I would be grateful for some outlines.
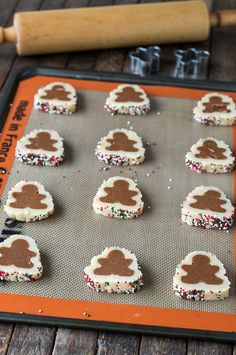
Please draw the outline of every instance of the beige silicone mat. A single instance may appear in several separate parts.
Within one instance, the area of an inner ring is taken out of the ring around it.
[[[51,115],[32,111],[25,133],[37,128],[55,129],[64,138],[66,157],[64,163],[59,167],[36,167],[24,165],[15,160],[3,197],[3,203],[6,199],[7,192],[14,184],[23,179],[40,181],[52,195],[56,206],[54,215],[45,221],[23,224],[22,231],[36,240],[41,250],[45,272],[42,279],[32,284],[20,284],[8,283],[1,287],[2,292],[53,297],[59,298],[102,301],[114,303],[122,303],[219,312],[234,313],[236,309],[236,302],[234,281],[233,230],[228,233],[221,231],[208,231],[180,224],[180,205],[190,191],[198,185],[214,185],[224,190],[228,197],[232,198],[233,188],[233,174],[216,175],[192,173],[185,165],[184,157],[190,146],[201,137],[210,136],[223,139],[231,146],[232,128],[206,127],[192,121],[191,114],[195,102],[191,100],[151,97],[152,109],[151,113],[143,117],[112,117],[103,109],[106,93],[79,91],[80,108],[77,113],[70,116]],[[176,266],[188,253],[195,250],[204,250],[214,252],[225,265],[232,284],[229,298],[219,302],[189,302],[180,299],[173,294],[172,281]],[[92,256],[99,254],[106,246],[115,246],[126,247],[135,253],[143,270],[145,286],[141,291],[133,295],[98,294],[94,291],[87,289],[82,277],[84,267],[89,264]],[[115,175],[119,175],[137,178],[139,187],[143,193],[145,201],[145,212],[135,220],[116,220],[96,215],[92,208],[92,200],[103,180]],[[139,167],[114,167],[106,171],[101,170],[104,165],[98,161],[94,154],[95,147],[100,138],[113,128],[133,128],[143,139],[145,143],[149,143],[146,149],[146,161]],[[1,207],[0,220],[3,227],[6,215]]]

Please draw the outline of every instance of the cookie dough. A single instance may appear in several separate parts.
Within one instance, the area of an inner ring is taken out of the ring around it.
[[[98,159],[110,165],[134,165],[142,163],[144,159],[145,150],[141,138],[133,131],[122,128],[109,131],[107,136],[103,137],[97,146],[95,153]]]
[[[59,82],[53,82],[43,87],[38,89],[38,91],[34,97],[34,107],[37,111],[53,114],[70,114],[75,112],[77,104],[77,97],[75,88],[71,85],[67,83]]]
[[[116,218],[120,218],[127,219],[136,217],[142,213],[144,205],[141,192],[137,187],[133,180],[123,177],[116,176],[108,179],[107,181],[104,181],[93,200],[93,208],[96,213],[105,216]]]
[[[183,202],[181,211],[182,217],[182,221],[189,225],[211,229],[227,230],[231,227],[233,223],[233,219],[235,210],[231,202],[220,189],[210,186],[199,186],[192,191],[187,197],[185,201]]]
[[[117,114],[136,115],[142,115],[147,114],[150,110],[150,101],[145,92],[142,88],[137,85],[126,84],[122,84],[112,91],[110,93],[106,100],[104,107],[109,112],[113,115]]]
[[[92,258],[90,266],[87,266],[84,271],[84,277],[88,287],[97,291],[97,292],[120,293],[128,294],[133,293],[143,285],[142,278],[142,273],[138,265],[136,256],[128,250],[124,248],[114,247],[108,247],[101,254]]]
[[[9,191],[7,200],[4,209],[8,216],[19,221],[35,221],[47,218],[52,214],[54,210],[54,206],[52,197],[49,192],[45,190],[43,185],[37,182],[33,181],[22,181],[18,183]]]
[[[12,235],[2,242],[0,244],[0,280],[3,281],[30,282],[34,281],[38,279],[42,276],[43,270],[42,264],[41,262],[40,253],[35,240],[27,236],[21,235]]]
[[[194,251],[187,255],[186,257],[177,267],[175,275],[173,279],[173,286],[175,294],[182,299],[201,301],[210,300],[219,300],[228,297],[230,286],[230,282],[227,277],[225,268],[221,262],[213,253],[202,251]]]
[[[187,153],[185,159],[186,165],[192,170],[201,173],[225,173],[230,172],[234,169],[235,165],[235,157],[233,157],[232,153],[228,145],[226,145],[224,141],[210,137],[198,139],[200,140],[190,148],[190,152]]]
[[[215,125],[230,126],[235,124],[236,118],[236,109],[235,104],[232,98],[226,95],[218,93],[210,93],[203,96],[201,100],[197,102],[197,106],[193,110],[193,116],[196,121],[203,124],[208,125]]]
[[[19,140],[17,142],[15,155],[17,159],[24,163],[32,165],[55,166],[59,165],[63,161],[64,153],[63,140],[55,130],[50,130],[38,129],[40,130],[35,130],[23,137]]]

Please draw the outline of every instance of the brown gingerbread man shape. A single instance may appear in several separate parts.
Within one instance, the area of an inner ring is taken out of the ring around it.
[[[46,94],[40,97],[42,99],[51,100],[68,101],[71,99],[67,96],[71,94],[71,92],[70,91],[66,91],[64,87],[61,85],[55,85],[49,90],[45,90]]]
[[[41,194],[39,194],[38,187],[34,185],[30,184],[29,184],[22,186],[22,191],[20,192],[13,192],[12,195],[15,199],[17,201],[10,203],[10,207],[24,209],[24,208],[39,209],[45,209],[49,206],[46,204],[40,202],[48,196]]]
[[[142,102],[144,98],[140,97],[144,94],[141,92],[135,91],[134,88],[129,86],[130,87],[124,87],[122,91],[116,93],[116,97],[115,102]]]
[[[194,155],[198,158],[209,158],[222,160],[227,158],[226,157],[223,153],[227,150],[223,148],[219,148],[216,142],[211,140],[206,140],[201,147],[197,147],[197,150],[200,152]]]
[[[196,201],[196,202],[191,203],[190,206],[191,207],[203,210],[209,210],[215,212],[226,212],[225,208],[220,207],[228,202],[220,198],[221,196],[220,192],[213,190],[209,190],[204,193],[204,195],[199,195],[193,196]]]
[[[110,203],[118,203],[129,206],[135,206],[137,202],[131,198],[138,194],[138,192],[130,190],[129,189],[129,184],[127,181],[123,180],[117,180],[113,183],[113,187],[105,187],[104,190],[107,194],[107,195],[103,197],[99,197],[101,202]]]
[[[107,139],[107,142],[112,144],[110,146],[106,147],[107,150],[116,151],[122,150],[121,151],[135,152],[139,150],[133,146],[133,145],[137,143],[135,140],[129,140],[128,136],[123,132],[116,132],[114,133],[113,134],[113,138],[111,139]]]
[[[58,142],[57,140],[53,139],[51,139],[51,136],[49,132],[38,132],[35,138],[29,138],[30,144],[28,144],[25,146],[26,148],[34,150],[41,149],[43,150],[52,152],[57,151],[57,148],[53,145]]]
[[[223,102],[221,97],[217,96],[212,96],[211,98],[210,96],[209,102],[203,103],[203,104],[205,107],[206,108],[202,111],[205,113],[222,112],[229,112],[231,111],[227,109],[227,106],[231,103],[227,102]]]
[[[31,262],[31,258],[37,255],[36,253],[30,250],[29,249],[29,245],[27,241],[23,239],[19,239],[14,241],[13,241],[11,246],[9,247],[0,247],[0,265],[8,266],[13,265],[20,268],[31,268],[33,267],[33,263]]]
[[[131,259],[126,259],[122,251],[120,250],[112,250],[108,255],[106,258],[98,258],[98,263],[102,266],[94,270],[94,274],[99,275],[110,275],[127,276],[131,276],[134,274],[134,270],[129,269],[129,265],[134,261]]]
[[[223,280],[215,275],[219,270],[219,266],[210,264],[211,260],[208,256],[201,254],[197,254],[199,255],[195,255],[192,259],[192,265],[183,264],[182,266],[181,266],[183,270],[187,272],[187,275],[185,275],[181,277],[181,281],[188,284],[196,284],[200,282],[203,282],[209,285],[219,285],[223,283]]]

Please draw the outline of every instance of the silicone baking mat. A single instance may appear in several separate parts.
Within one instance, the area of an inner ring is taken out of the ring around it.
[[[192,120],[192,110],[198,99],[209,90],[168,86],[164,84],[142,86],[151,98],[151,112],[145,116],[112,116],[104,110],[103,106],[108,92],[117,86],[117,82],[111,82],[41,76],[31,77],[20,82],[5,124],[0,141],[0,170],[3,174],[1,183],[2,197],[2,206],[0,210],[0,221],[3,230],[6,217],[3,207],[9,189],[21,180],[32,180],[41,182],[52,195],[55,203],[55,212],[53,216],[43,221],[19,224],[11,228],[34,238],[37,242],[41,252],[44,271],[43,277],[37,282],[25,284],[15,283],[6,283],[1,287],[0,300],[0,311],[29,315],[38,315],[43,320],[48,316],[88,320],[88,326],[95,321],[115,322],[145,326],[182,328],[233,333],[236,330],[235,261],[235,238],[233,228],[228,232],[203,230],[182,224],[180,220],[180,205],[190,191],[200,185],[212,185],[221,188],[229,198],[234,199],[234,174],[217,175],[192,173],[185,165],[184,158],[191,145],[201,137],[211,136],[225,140],[233,149],[236,141],[236,131],[230,127],[213,127],[200,125]],[[224,264],[232,284],[229,297],[223,301],[215,302],[191,302],[180,299],[173,294],[172,281],[176,266],[190,251],[203,250],[214,252]],[[135,253],[142,268],[145,286],[140,291],[132,295],[124,295],[97,293],[87,288],[83,278],[83,270],[93,256],[100,254],[105,247],[116,245],[127,248]],[[145,208],[141,216],[133,220],[115,220],[96,215],[92,208],[92,200],[103,180],[118,175],[135,179],[144,196]],[[60,167],[37,167],[25,165],[14,159],[15,142],[22,135],[39,128],[54,129],[65,139],[65,160]],[[122,127],[132,129],[143,138],[146,150],[146,161],[138,167],[111,167],[105,170],[106,166],[97,160],[94,154],[97,142],[111,130]],[[76,113],[68,116],[39,113],[32,108],[34,94],[39,87],[58,80],[71,83],[78,90],[78,109]],[[236,98],[236,94],[231,92],[231,96]]]

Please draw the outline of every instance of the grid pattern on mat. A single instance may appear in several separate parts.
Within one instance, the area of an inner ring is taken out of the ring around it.
[[[180,205],[188,193],[194,188],[202,184],[220,187],[230,199],[233,193],[233,174],[218,175],[193,173],[185,166],[184,157],[190,146],[201,137],[212,136],[220,138],[232,146],[232,130],[228,127],[206,127],[191,121],[192,111],[196,101],[155,97],[151,97],[152,111],[147,116],[139,117],[111,116],[103,109],[106,93],[79,91],[80,106],[77,113],[70,116],[49,115],[32,111],[25,133],[37,128],[56,129],[64,139],[66,156],[64,163],[59,167],[38,167],[26,166],[15,160],[2,200],[6,200],[8,190],[20,180],[36,180],[44,184],[45,188],[52,194],[56,206],[54,215],[46,220],[22,225],[22,231],[36,240],[42,253],[42,259],[45,271],[42,279],[32,284],[21,284],[7,283],[0,289],[6,293],[10,293],[107,302],[198,310],[216,312],[235,313],[236,306],[234,279],[233,230],[228,233],[221,231],[208,231],[180,224]],[[214,252],[225,265],[232,285],[229,299],[218,302],[186,302],[173,295],[172,281],[176,266],[188,253],[195,250],[204,250]],[[99,254],[107,246],[117,246],[129,248],[135,253],[143,270],[145,287],[135,295],[119,295],[99,294],[87,289],[82,276],[84,267],[89,264],[92,256]],[[116,175],[137,178],[139,187],[144,195],[145,209],[143,215],[134,220],[116,220],[96,215],[92,208],[92,200],[103,180]],[[106,171],[100,170],[104,165],[98,161],[94,154],[97,142],[113,128],[132,127],[143,139],[146,144],[146,160],[142,165],[135,167],[113,167]],[[2,227],[6,216],[1,207],[0,218]]]

